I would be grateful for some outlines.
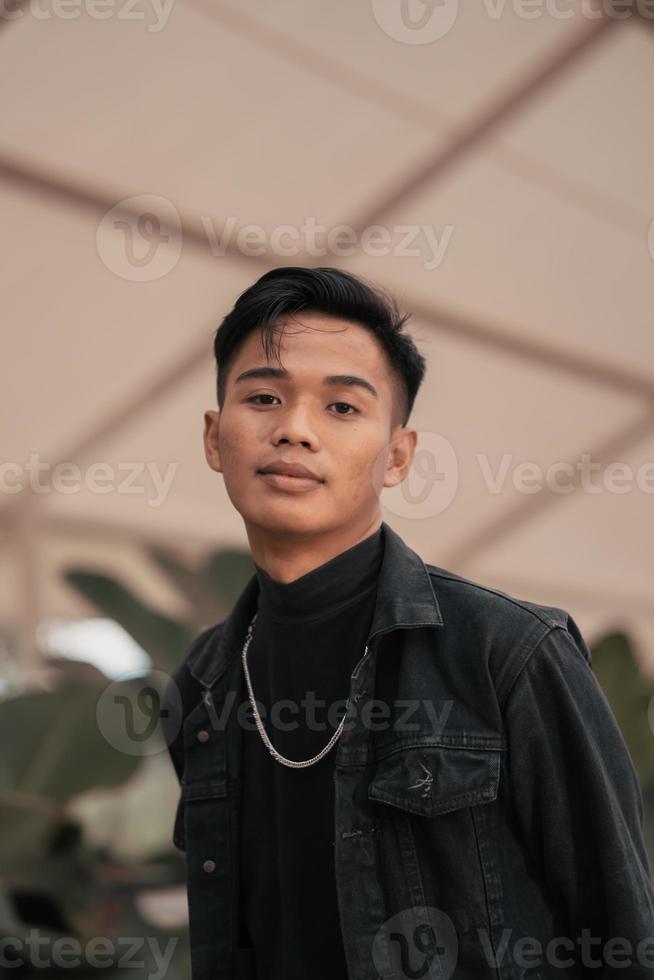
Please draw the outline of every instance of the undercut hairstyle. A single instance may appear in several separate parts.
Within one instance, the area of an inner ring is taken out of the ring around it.
[[[401,314],[394,298],[380,287],[350,273],[334,268],[280,267],[266,273],[239,295],[233,308],[224,318],[215,333],[213,346],[217,373],[217,399],[219,408],[223,407],[229,369],[243,341],[253,330],[261,328],[263,348],[268,359],[275,357],[280,366],[279,343],[287,322],[295,313],[313,312],[355,323],[370,331],[375,337],[385,353],[391,374],[394,399],[392,418],[404,426],[408,423],[415,399],[425,374],[426,360],[416,347],[412,338],[404,329],[410,314]],[[279,339],[276,349],[274,342],[275,335]]]

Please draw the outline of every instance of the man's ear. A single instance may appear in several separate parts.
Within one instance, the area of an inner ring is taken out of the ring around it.
[[[210,467],[217,472],[222,472],[222,469],[218,444],[220,416],[220,410],[207,410],[204,414],[204,431],[203,435],[205,454],[206,459]]]
[[[418,439],[417,430],[405,427],[398,427],[392,438],[388,458],[387,466],[383,486],[390,487],[400,484],[405,478],[412,464]]]

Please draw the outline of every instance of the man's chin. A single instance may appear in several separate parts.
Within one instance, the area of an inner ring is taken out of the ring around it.
[[[246,513],[241,510],[241,515],[246,525],[250,523],[263,530],[279,534],[317,534],[327,530],[334,524],[329,519],[329,515],[323,512],[310,502],[308,494],[300,494],[288,495],[280,494],[279,499],[260,501],[256,507]]]

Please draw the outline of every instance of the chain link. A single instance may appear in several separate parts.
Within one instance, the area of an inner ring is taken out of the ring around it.
[[[310,759],[298,761],[289,759],[280,754],[272,745],[259,714],[254,696],[247,663],[247,651],[252,638],[253,630],[258,614],[256,612],[248,627],[245,641],[242,652],[242,662],[250,701],[253,711],[257,728],[264,743],[270,754],[279,762],[289,767],[302,768],[316,763],[328,753],[338,739],[342,732],[350,701],[349,696],[346,702],[344,713],[338,727],[325,747],[316,755]]]

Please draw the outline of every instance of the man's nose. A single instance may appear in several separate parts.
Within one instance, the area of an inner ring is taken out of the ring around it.
[[[301,444],[313,449],[318,448],[319,440],[308,409],[304,406],[296,405],[287,408],[279,420],[273,435],[273,442],[277,444],[287,442],[293,444]]]

